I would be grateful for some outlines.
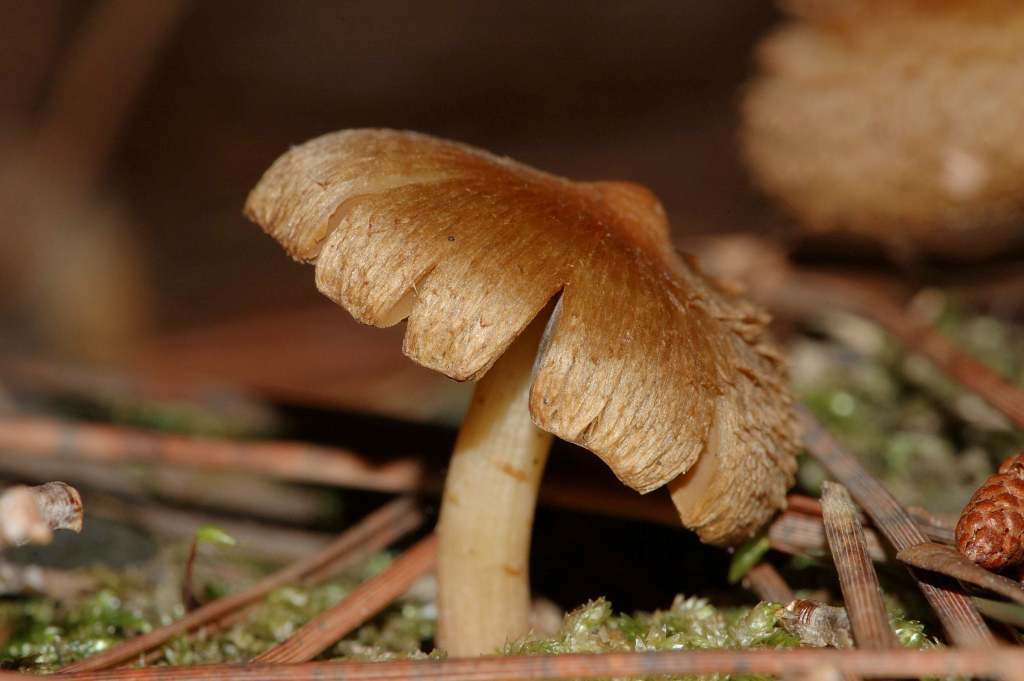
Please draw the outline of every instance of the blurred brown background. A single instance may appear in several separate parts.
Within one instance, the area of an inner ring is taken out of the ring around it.
[[[404,360],[399,351],[400,330],[363,329],[318,299],[309,269],[289,262],[278,246],[240,215],[246,193],[273,159],[290,145],[335,129],[363,126],[409,128],[472,143],[554,172],[584,179],[629,179],[651,186],[664,201],[682,246],[688,233],[771,227],[779,219],[751,189],[739,162],[735,137],[739,91],[751,70],[753,43],[777,20],[769,3],[657,0],[622,2],[251,2],[5,0],[0,31],[3,212],[0,260],[2,348],[87,362],[142,366],[161,375],[211,374],[283,394],[402,415],[429,417],[456,411],[462,393]]]

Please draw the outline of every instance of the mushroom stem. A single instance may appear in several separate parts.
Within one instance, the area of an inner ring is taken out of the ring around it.
[[[530,598],[528,570],[531,531],[539,484],[553,436],[532,424],[528,404],[532,367],[544,326],[543,318],[534,321],[479,381],[457,439],[446,480],[438,528],[439,536],[439,645],[453,657],[494,653],[507,641],[527,633]]]

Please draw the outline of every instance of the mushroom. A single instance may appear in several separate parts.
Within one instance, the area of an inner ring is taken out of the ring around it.
[[[752,535],[782,504],[795,470],[796,431],[781,358],[765,336],[766,316],[751,304],[722,292],[673,248],[662,206],[646,188],[623,182],[576,183],[464,145],[410,132],[356,129],[326,135],[289,150],[272,165],[249,196],[245,212],[299,261],[315,264],[317,288],[363,323],[384,327],[408,319],[402,349],[409,358],[459,381],[478,381],[458,437],[444,489],[439,525],[439,644],[453,655],[487,654],[526,632],[529,603],[528,558],[534,506],[552,435],[582,446],[600,457],[623,483],[644,494],[667,484],[683,522],[707,542],[730,545]]]
[[[931,254],[957,258],[990,257],[1023,243],[1024,142],[1019,132],[1024,106],[1024,4],[1000,0],[788,0],[781,3],[792,17],[758,45],[759,71],[744,96],[742,134],[745,157],[757,184],[798,220],[804,234],[823,235],[830,241],[883,245],[895,256]]]

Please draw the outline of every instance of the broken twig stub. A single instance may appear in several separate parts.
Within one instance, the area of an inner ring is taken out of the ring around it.
[[[36,487],[17,486],[9,488],[0,495],[0,546],[15,546],[28,543],[44,544],[51,542],[53,530],[66,529],[79,532],[83,521],[83,508],[80,495],[73,487],[61,482],[50,482]]]

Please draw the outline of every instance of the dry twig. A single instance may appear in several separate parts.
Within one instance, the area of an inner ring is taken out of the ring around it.
[[[43,482],[57,478],[72,480],[87,491],[109,493],[124,499],[146,502],[154,499],[171,506],[202,508],[219,514],[256,518],[267,521],[295,525],[311,525],[322,519],[331,502],[330,490],[320,488],[300,487],[273,477],[162,464],[133,465],[104,463],[68,458],[26,457],[0,450],[0,476],[21,481]]]
[[[393,540],[419,525],[423,517],[410,499],[399,499],[384,506],[344,533],[321,551],[272,574],[264,578],[243,591],[210,602],[167,625],[126,641],[93,656],[67,666],[62,672],[80,672],[102,670],[131,660],[177,636],[219,619],[256,602],[272,591],[293,582],[354,551],[359,551],[381,533],[389,533]]]
[[[951,545],[955,543],[954,532],[955,521],[938,516],[920,507],[910,507],[905,509],[918,525],[923,533],[934,541]],[[821,517],[822,513],[821,504],[818,499],[800,494],[789,494],[787,498],[787,511],[791,511],[809,516]],[[859,520],[862,524],[871,523],[870,519],[858,507],[857,512]]]
[[[844,601],[856,642],[861,648],[878,649],[892,648],[898,644],[891,629],[877,576],[867,550],[867,545],[856,507],[845,488],[838,483],[824,482],[823,487],[822,507],[825,531],[838,574]]]
[[[383,572],[360,585],[337,605],[321,614],[306,624],[287,640],[255,658],[255,662],[286,664],[305,662],[313,659],[340,639],[364,623],[409,589],[415,581],[435,568],[437,559],[437,535],[433,534],[419,542],[400,556]]]
[[[870,515],[875,525],[898,551],[928,541],[904,508],[880,483],[868,474],[854,457],[844,450],[804,407],[798,405],[797,414],[803,428],[807,450],[839,481],[845,485],[862,509]],[[918,580],[919,586],[936,613],[953,642],[959,645],[969,647],[979,646],[990,647],[995,645],[995,641],[977,611],[966,596]]]
[[[779,515],[768,528],[768,535],[772,548],[781,552],[794,555],[805,554],[826,554],[828,547],[823,523],[820,518],[787,511]],[[886,562],[890,558],[876,532],[871,529],[865,529],[865,537],[869,556],[876,562]]]
[[[1024,605],[1024,588],[1019,582],[985,569],[976,564],[951,547],[934,543],[925,543],[909,547],[899,552],[896,556],[900,561],[917,568],[943,574],[975,585],[998,594]]]
[[[1024,628],[1024,608],[1012,602],[982,598],[974,596],[972,601],[981,613],[986,617],[995,621],[1015,627],[1020,628]]]
[[[764,301],[769,307],[805,317],[825,309],[841,309],[872,320],[904,344],[906,348],[923,356],[949,377],[976,394],[1005,415],[1019,427],[1024,427],[1024,391],[1007,381],[986,365],[967,353],[912,311],[897,304],[888,296],[853,280],[835,275],[791,270],[782,285],[773,289],[769,299]]]
[[[212,525],[221,529],[234,538],[247,555],[278,564],[298,560],[321,550],[338,537],[330,533],[280,525],[212,512],[180,509],[174,506],[130,500],[126,501],[112,496],[92,494],[88,497],[92,516],[123,520],[127,518],[144,528],[153,535],[169,539],[190,540],[199,528]]]
[[[289,481],[348,487],[395,493],[440,492],[442,471],[430,468],[423,460],[413,456],[398,457],[379,464],[348,449],[286,441],[245,442],[168,434],[121,426],[82,422],[47,416],[13,416],[0,418],[0,450],[62,461],[75,461],[161,464],[257,474]],[[540,494],[543,502],[566,508],[635,518],[680,527],[678,516],[661,492],[645,497],[625,489],[621,485],[591,484],[550,475],[545,480]]]
[[[951,676],[1009,678],[1024,665],[1024,648],[1001,645],[991,649],[939,648],[925,650],[901,649],[882,650],[801,648],[786,650],[767,649],[710,650],[460,658],[373,662],[337,661],[287,665],[235,664],[182,667],[162,666],[70,674],[60,673],[51,678],[61,681],[413,681],[523,681],[704,674],[806,674],[826,668],[867,677],[914,678],[926,676],[944,677]],[[31,681],[36,675],[0,672],[0,681]]]
[[[0,355],[0,381],[8,387],[13,395],[69,397],[108,407],[127,404],[144,408],[169,404],[178,405],[187,404],[198,408],[219,420],[229,422],[234,429],[244,432],[258,432],[272,427],[274,423],[272,409],[248,390],[209,379],[177,374],[159,378],[140,371],[122,372],[74,363],[34,357]]]
[[[441,472],[432,470],[417,457],[400,457],[378,465],[362,455],[340,448],[279,441],[243,442],[167,434],[126,427],[79,422],[47,416],[20,416],[0,419],[0,449],[33,455],[37,464],[43,460],[103,463],[128,462],[183,466],[263,475],[289,481],[327,484],[390,492],[437,492]],[[554,471],[545,480],[540,494],[543,502],[576,510],[630,517],[679,528],[678,516],[670,505],[658,499],[634,494],[615,486],[567,482]],[[818,500],[798,495],[788,496],[789,508],[807,515],[784,512],[770,528],[774,548],[791,553],[826,549],[820,521],[821,509]],[[953,528],[925,513],[910,511],[929,539],[952,543]],[[875,560],[885,560],[885,555],[872,530],[867,530],[870,553]]]
[[[419,489],[423,477],[423,465],[412,457],[377,466],[347,450],[295,442],[243,442],[160,433],[139,429],[74,421],[44,416],[15,416],[0,420],[0,450],[9,450],[41,457],[78,458],[102,463],[125,462],[168,464],[263,474],[291,481],[350,486],[385,492],[405,492]]]
[[[824,553],[827,549],[824,527],[820,517],[796,512],[786,511],[776,517],[768,529],[768,535],[772,548],[783,553],[794,554]],[[864,530],[869,555],[875,562],[887,562],[892,558],[878,536],[877,531],[867,526]],[[951,528],[941,529],[919,523],[919,526],[928,538],[942,544],[948,544],[952,537]]]
[[[795,594],[780,573],[770,563],[761,562],[750,569],[744,577],[744,582],[755,594],[760,600],[783,604],[792,602],[795,598]]]

